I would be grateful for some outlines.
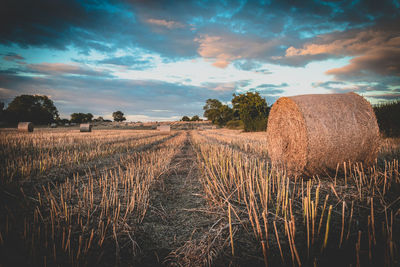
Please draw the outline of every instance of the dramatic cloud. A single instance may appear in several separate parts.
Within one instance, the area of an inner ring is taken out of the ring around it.
[[[357,77],[370,75],[375,73],[376,74],[392,76],[400,76],[400,41],[399,43],[399,47],[379,48],[372,49],[364,55],[351,59],[350,64],[345,66],[341,68],[337,68],[333,69],[327,71],[326,74],[333,75],[340,79],[345,79],[349,77],[353,76]],[[400,36],[398,39],[400,40]]]
[[[20,93],[41,93],[51,95],[63,114],[81,111],[104,114],[120,106],[129,118],[174,118],[182,115],[201,114],[205,99],[216,98],[227,103],[231,100],[233,93],[242,93],[251,90],[260,92],[270,103],[280,96],[317,92],[322,93],[354,91],[367,94],[368,99],[378,101],[397,96],[400,84],[400,5],[398,1],[388,0],[342,1],[308,0],[300,1],[278,0],[188,1],[122,0],[62,0],[58,1],[46,0],[4,0],[0,12],[0,99],[7,99]]]
[[[349,65],[339,68],[328,70],[326,73],[330,75],[334,75],[339,79],[345,79],[352,76],[364,76],[374,74],[396,76],[400,76],[400,32],[389,29],[385,31],[381,30],[367,29],[369,30],[352,30],[347,32],[322,35],[317,38],[314,43],[307,43],[301,48],[289,47],[286,51],[286,58],[293,58],[307,62],[313,59],[318,59],[332,57],[355,56],[351,60]]]
[[[151,24],[159,26],[162,26],[168,28],[168,29],[181,28],[186,27],[181,23],[173,21],[169,21],[160,19],[147,19],[146,21]]]
[[[198,51],[199,55],[208,60],[214,61],[213,65],[216,67],[223,68],[227,67],[232,61],[240,59],[254,59],[273,50],[279,42],[279,40],[264,40],[255,38],[253,39],[248,39],[238,35],[231,34],[229,35],[218,36],[202,35],[194,40],[199,43],[199,47]]]

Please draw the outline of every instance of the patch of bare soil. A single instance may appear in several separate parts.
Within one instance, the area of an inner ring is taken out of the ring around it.
[[[219,224],[218,217],[209,211],[207,203],[202,197],[202,186],[199,180],[200,175],[195,156],[190,140],[191,135],[187,134],[187,138],[181,151],[172,159],[170,172],[164,175],[152,193],[152,197],[147,215],[144,219],[138,240],[140,251],[136,258],[137,264],[141,266],[197,266],[205,264],[214,256],[218,256],[218,248],[223,248],[226,240],[222,236],[222,229]]]

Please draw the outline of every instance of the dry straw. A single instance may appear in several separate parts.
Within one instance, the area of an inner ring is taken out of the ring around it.
[[[171,129],[170,126],[171,125],[161,125],[157,127],[157,130],[160,131],[161,134],[170,134]]]
[[[34,128],[34,126],[32,122],[22,122],[18,123],[18,131],[29,132],[33,132]]]
[[[92,128],[92,125],[88,123],[84,123],[86,124],[80,124],[80,132],[91,132]]]
[[[344,162],[361,162],[365,165],[369,165],[376,159],[380,142],[378,126],[374,112],[369,102],[357,94],[353,93],[346,94],[312,95],[303,95],[279,98],[272,108],[269,117],[267,131],[268,152],[271,159],[275,164],[285,164],[289,172],[293,174],[305,173],[309,175],[322,174],[335,169]]]

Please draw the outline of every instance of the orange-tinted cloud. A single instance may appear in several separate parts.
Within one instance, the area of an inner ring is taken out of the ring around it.
[[[320,37],[319,43],[309,43],[300,48],[289,47],[286,51],[286,58],[297,57],[309,57],[321,55],[346,56],[356,56],[350,62],[350,64],[340,68],[328,70],[326,74],[334,75],[338,78],[348,78],[351,76],[361,76],[373,73],[384,75],[400,76],[400,37],[398,33],[391,31],[365,30],[357,32],[348,32],[341,36],[340,34],[330,34]],[[337,38],[335,41],[335,35]]]
[[[199,43],[199,47],[197,51],[200,56],[210,61],[214,61],[213,65],[220,68],[226,68],[232,61],[244,58],[245,59],[253,59],[262,56],[275,46],[278,42],[278,40],[272,40],[268,41],[259,39],[252,38],[248,36],[245,37],[237,35],[208,35],[206,34],[194,39],[194,41]]]
[[[400,76],[400,47],[384,47],[382,48],[375,48],[360,56],[354,58],[350,60],[350,64],[340,68],[337,68],[326,71],[326,74],[333,75],[339,78],[346,78],[350,76],[363,76],[372,73],[370,72],[382,75],[396,76]]]
[[[331,35],[321,36],[322,42],[321,44],[315,43],[310,43],[303,46],[303,48],[295,48],[292,46],[286,50],[286,57],[316,55],[324,54],[337,55],[356,55],[364,53],[372,49],[380,47],[392,47],[400,45],[400,37],[390,32],[367,30],[359,32],[354,35],[346,36],[336,40],[331,40],[335,35]]]

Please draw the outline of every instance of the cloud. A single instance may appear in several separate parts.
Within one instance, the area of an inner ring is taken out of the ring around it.
[[[333,69],[326,71],[326,74],[333,75],[338,79],[348,79],[376,74],[381,75],[400,76],[400,37],[397,30],[373,27],[367,29],[360,29],[322,35],[317,38],[310,43],[305,44],[302,48],[296,48],[292,46],[287,49],[285,55],[287,60],[308,62],[312,60],[335,57],[353,56],[349,64],[343,67]]]
[[[120,66],[127,67],[130,69],[141,70],[148,69],[154,67],[154,66],[153,62],[149,59],[145,59],[138,57],[127,55],[129,56],[111,57],[101,60],[95,61],[99,64],[104,64]]]
[[[274,49],[279,42],[279,40],[263,40],[255,37],[247,36],[243,36],[235,34],[213,35],[204,34],[193,40],[199,43],[199,47],[197,51],[200,56],[210,61],[214,61],[213,66],[221,68],[226,68],[232,61],[240,59],[254,59],[267,53]]]
[[[121,110],[127,115],[145,115],[151,118],[159,118],[161,117],[170,118],[187,114],[199,114],[201,112],[205,102],[209,98],[216,98],[222,101],[229,101],[232,97],[232,92],[215,91],[207,87],[189,86],[161,81],[106,78],[76,75],[72,76],[58,75],[36,77],[5,74],[0,73],[0,87],[8,92],[7,99],[22,94],[40,94],[51,95],[53,100],[61,114],[68,115],[74,112],[90,112],[96,115],[106,115],[111,113],[116,110]],[[165,111],[161,114],[160,110]]]
[[[98,70],[92,69],[86,66],[82,66],[78,64],[70,63],[72,64],[58,63],[41,63],[37,64],[29,64],[26,66],[28,71],[32,71],[36,73],[50,75],[61,75],[72,74],[77,75],[94,76],[107,77],[111,77],[110,73],[106,71],[102,70]]]
[[[3,60],[10,61],[18,61],[26,59],[20,55],[17,54],[12,52],[11,52],[4,54],[3,59]]]
[[[277,85],[278,84],[262,84],[256,87],[261,89],[266,88],[282,88],[290,86],[285,82],[282,83]]]
[[[272,98],[270,97],[275,97],[276,95],[283,94],[285,90],[281,89],[289,86],[286,82],[279,84],[263,84],[259,85],[254,88],[253,88],[249,91],[254,91],[259,92],[264,96],[268,96],[270,100]]]
[[[246,87],[250,84],[250,80],[241,80],[233,82],[229,82],[223,83],[225,82],[213,83],[204,83],[203,86],[208,89],[214,91],[224,93],[230,93],[230,95],[238,89],[240,89]]]
[[[384,76],[396,76],[400,77],[400,41],[399,43],[399,47],[388,47],[376,48],[372,49],[363,55],[354,58],[350,60],[350,64],[340,68],[331,69],[325,72],[329,75],[334,75],[338,79],[346,79],[354,77],[360,77],[367,76],[373,74],[378,74]]]
[[[174,21],[169,21],[161,19],[147,19],[146,22],[153,25],[165,27],[169,29],[183,28],[185,27],[182,23]]]
[[[386,94],[370,95],[367,96],[368,98],[372,98],[378,100],[385,101],[389,100],[390,101],[399,100],[400,98],[400,94],[398,93],[396,94],[390,93]]]

